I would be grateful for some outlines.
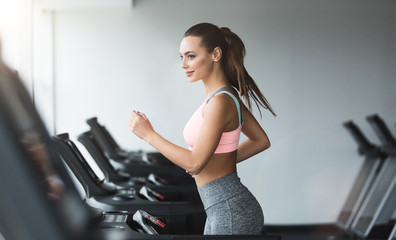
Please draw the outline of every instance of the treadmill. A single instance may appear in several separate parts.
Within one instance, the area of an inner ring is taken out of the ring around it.
[[[124,157],[117,154],[116,150],[112,149],[110,142],[105,141],[101,138],[95,137],[95,132],[104,133],[100,131],[96,131],[92,130],[83,133],[78,136],[78,140],[82,143],[97,163],[104,173],[113,172],[113,168],[122,175],[126,174],[135,178],[136,180],[149,177],[153,178],[156,182],[165,180],[166,184],[173,185],[195,187],[195,182],[191,176],[192,175],[187,174],[185,170],[175,165],[171,166],[167,165],[156,165],[148,164],[141,160],[135,160]],[[100,125],[96,124],[98,129],[102,129]],[[155,177],[151,176],[155,173]],[[158,178],[158,180],[154,179]],[[110,149],[112,150],[105,150]]]
[[[358,145],[358,153],[365,158],[355,181],[344,205],[337,219],[336,223],[338,227],[346,231],[348,231],[361,205],[378,174],[382,166],[386,156],[378,147],[368,141],[367,139],[358,127],[353,121],[346,121],[344,125]]]
[[[63,166],[49,164],[51,160],[57,157],[49,136],[32,102],[29,94],[15,72],[6,66],[0,59],[0,160],[1,164],[0,171],[0,231],[5,239],[9,240],[14,239],[34,240],[41,239],[55,239],[60,240],[81,239],[94,239],[91,234],[91,211],[82,203],[77,191],[61,171],[56,171]],[[52,176],[64,179],[64,190],[57,199],[53,193],[48,182],[48,175],[50,168],[54,171]]]
[[[171,192],[176,192],[178,195],[178,199],[185,201],[192,201],[199,202],[201,201],[196,185],[177,185],[169,183],[166,179],[163,179],[153,173],[149,174],[146,178],[142,177],[134,177],[126,173],[116,169],[110,164],[108,160],[104,155],[92,135],[90,130],[79,135],[78,139],[87,150],[95,161],[103,173],[106,182],[115,184],[116,185],[124,187],[137,187],[146,186],[158,192],[165,192],[165,194]],[[166,199],[170,197],[165,196]]]
[[[391,224],[395,219],[392,220],[392,215],[396,208],[396,141],[392,134],[381,117],[375,114],[366,118],[381,142],[381,148],[388,156],[385,160],[381,169],[372,187],[368,193],[351,226],[351,230],[358,236],[364,238],[373,238],[386,239],[391,233],[393,225]]]
[[[99,123],[97,117],[93,117],[86,120],[87,124],[90,126],[90,130],[93,134],[95,139],[100,145],[103,150],[109,157],[114,159],[121,158],[126,158],[132,160],[142,160],[150,165],[161,165],[176,166],[159,152],[148,152],[140,150],[136,151],[128,151],[120,147],[120,146],[113,137],[107,129],[107,128]]]
[[[364,161],[360,169],[349,194],[336,220],[335,224],[328,224],[293,226],[266,226],[268,232],[276,234],[282,234],[282,238],[286,240],[316,240],[320,239],[343,240],[356,239],[357,235],[350,228],[352,223],[361,207],[363,202],[367,197],[373,187],[376,180],[379,176],[380,171],[383,167],[387,155],[377,146],[369,142],[358,126],[351,120],[350,120],[343,123],[343,125],[350,134],[357,144],[358,148],[358,154],[364,157]]]
[[[83,187],[85,191],[85,202],[92,207],[100,209],[107,212],[120,211],[134,212],[140,209],[144,209],[157,216],[164,218],[169,224],[168,230],[173,234],[199,234],[203,232],[206,216],[202,202],[177,201],[178,191],[158,193],[145,186],[140,186],[139,188],[127,187],[118,187],[115,185],[104,182],[104,180],[100,180],[91,168],[86,160],[75,145],[69,138],[68,133],[63,133],[52,138],[61,157],[69,167],[71,171]]]
[[[117,169],[121,170],[134,176],[144,177],[151,173],[154,173],[165,179],[169,179],[172,183],[187,184],[191,185],[195,184],[194,180],[191,177],[185,170],[174,164],[158,164],[157,160],[148,157],[148,155],[143,152],[127,152],[121,149],[118,145],[105,128],[98,123],[96,118],[91,118],[86,121],[90,127],[90,132],[105,156],[111,164]],[[164,161],[169,163],[169,160]]]
[[[125,158],[133,161],[136,160],[140,160],[150,165],[176,166],[175,164],[168,160],[165,156],[158,152],[148,152],[140,150],[136,151],[128,151],[120,147],[120,146],[109,132],[106,127],[100,124],[97,117],[93,117],[86,120],[89,126],[93,136],[103,150],[110,158],[114,159]]]

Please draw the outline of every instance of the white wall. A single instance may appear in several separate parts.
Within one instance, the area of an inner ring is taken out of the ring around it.
[[[201,83],[190,84],[181,70],[178,49],[183,32],[194,24],[205,21],[229,27],[243,38],[247,49],[246,67],[278,114],[275,118],[265,111],[260,122],[269,135],[272,145],[270,149],[239,165],[238,170],[242,180],[255,195],[263,206],[267,224],[296,224],[334,222],[345,200],[362,161],[356,152],[356,145],[341,125],[345,120],[354,119],[374,142],[379,142],[364,119],[368,114],[377,113],[382,116],[394,132],[396,92],[396,28],[396,2],[391,0],[335,0],[331,1],[319,0],[225,0],[203,1],[181,0],[136,0],[133,9],[86,10],[58,11],[53,14],[54,38],[55,114],[54,123],[57,133],[68,132],[74,137],[88,129],[85,119],[95,116],[106,126],[123,147],[130,149],[152,149],[145,143],[128,132],[127,123],[130,110],[135,109],[145,112],[158,132],[174,143],[186,146],[182,137],[182,131],[185,123],[204,97],[204,90]],[[42,98],[51,100],[50,93],[44,92]],[[43,112],[53,113],[51,107],[44,107]],[[255,108],[255,116],[260,117]]]
[[[32,24],[32,0],[16,0],[12,1],[4,0],[0,0],[0,41],[3,46],[1,51],[4,61],[18,71],[18,73],[24,80],[29,92],[32,92],[33,86],[32,76],[33,72],[33,64],[32,60],[33,54],[32,39],[33,35]]]

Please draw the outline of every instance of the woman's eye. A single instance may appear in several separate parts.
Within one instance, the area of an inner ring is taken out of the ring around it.
[[[187,58],[190,59],[191,59],[195,58],[195,55],[187,55]],[[180,54],[180,59],[182,60],[185,58],[181,55]]]

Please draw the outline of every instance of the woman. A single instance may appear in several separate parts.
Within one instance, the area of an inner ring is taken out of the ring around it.
[[[264,222],[264,218],[261,207],[255,198],[241,182],[236,172],[236,164],[268,148],[270,143],[266,134],[250,111],[252,97],[257,106],[261,105],[271,111],[275,115],[268,103],[244,67],[243,60],[245,53],[244,45],[240,38],[227,28],[221,28],[209,23],[201,23],[192,27],[185,33],[180,46],[180,51],[182,62],[181,66],[184,70],[190,82],[203,81],[206,91],[206,95],[203,103],[192,116],[186,125],[184,131],[184,137],[189,145],[189,149],[185,149],[170,142],[155,132],[150,122],[143,113],[132,111],[129,120],[129,129],[139,137],[146,141],[171,161],[184,169],[194,177],[207,215],[204,234],[219,235],[227,234],[256,235],[261,234]],[[241,132],[248,138],[239,145],[239,137]],[[238,95],[244,96],[248,109],[241,101]]]

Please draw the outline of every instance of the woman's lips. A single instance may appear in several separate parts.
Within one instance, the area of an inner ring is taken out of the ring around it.
[[[189,77],[193,74],[194,71],[186,71],[186,76]]]

